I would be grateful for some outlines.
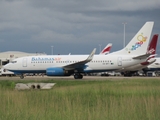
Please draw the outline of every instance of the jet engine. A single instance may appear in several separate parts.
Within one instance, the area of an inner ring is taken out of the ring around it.
[[[50,67],[52,68],[47,68],[46,73],[47,76],[69,76],[73,73],[71,71],[67,71],[62,68],[58,68]]]

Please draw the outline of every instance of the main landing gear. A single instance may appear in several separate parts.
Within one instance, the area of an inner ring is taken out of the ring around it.
[[[136,72],[138,71],[126,71],[122,74],[126,77],[131,77],[137,75]]]
[[[79,73],[75,73],[74,76],[75,79],[82,79],[83,77],[84,76]]]
[[[23,79],[24,77],[23,73],[22,75],[21,73],[20,78]]]

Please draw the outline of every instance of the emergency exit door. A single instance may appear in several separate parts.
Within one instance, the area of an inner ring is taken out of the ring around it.
[[[120,57],[118,57],[117,63],[118,61],[118,66],[122,66],[122,58]]]

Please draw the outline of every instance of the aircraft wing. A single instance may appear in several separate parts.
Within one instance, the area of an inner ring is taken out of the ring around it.
[[[66,70],[71,70],[76,69],[80,69],[84,67],[84,65],[92,60],[94,55],[96,51],[96,48],[94,48],[94,49],[88,57],[88,58],[82,61],[71,64],[64,66],[62,67]]]

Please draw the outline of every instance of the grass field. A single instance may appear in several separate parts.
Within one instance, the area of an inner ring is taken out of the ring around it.
[[[114,80],[107,80],[107,77],[106,80],[77,80],[79,81],[71,80],[58,80],[37,81],[40,82],[53,82],[57,84],[50,90],[27,90],[19,91],[14,89],[14,87],[17,82],[35,82],[34,80],[28,81],[0,81],[0,120],[159,120],[160,118],[160,79],[153,79],[155,78],[147,79],[138,79],[120,80],[122,79]]]

